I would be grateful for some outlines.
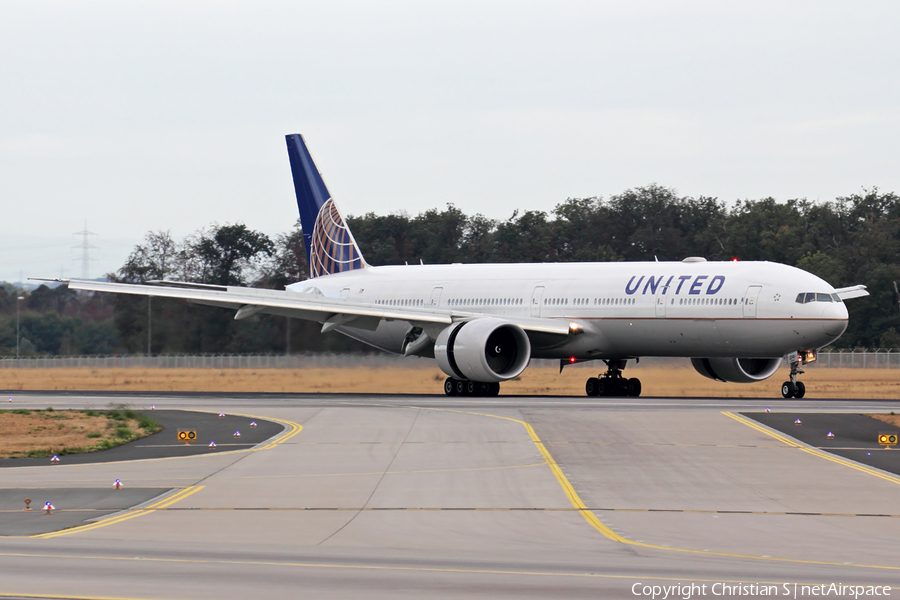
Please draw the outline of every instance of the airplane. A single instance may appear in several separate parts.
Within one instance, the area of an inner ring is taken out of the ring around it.
[[[805,396],[802,366],[816,360],[817,350],[836,341],[848,327],[848,312],[843,301],[868,295],[864,284],[836,289],[817,276],[786,264],[750,261],[709,261],[698,256],[667,262],[546,263],[369,266],[327,188],[301,134],[289,134],[286,141],[311,277],[278,290],[166,281],[131,284],[63,279],[70,289],[178,298],[194,303],[233,309],[236,321],[260,312],[319,322],[323,333],[335,331],[390,353],[433,358],[446,376],[444,393],[451,396],[496,396],[502,383],[520,376],[532,358],[559,359],[561,371],[566,364],[601,360],[607,370],[585,382],[588,396],[640,396],[641,380],[622,375],[628,361],[648,357],[687,357],[699,375],[722,382],[753,383],[772,377],[786,358],[792,370],[781,391],[784,398]]]

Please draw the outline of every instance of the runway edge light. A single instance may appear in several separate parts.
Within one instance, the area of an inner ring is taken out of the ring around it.
[[[766,407],[765,411],[766,413],[770,413],[771,412],[769,407]]]
[[[796,425],[801,425],[802,423],[800,419],[798,418],[797,418],[794,423]]]
[[[834,439],[835,437],[833,432],[829,431],[826,437],[828,438],[826,439]]]
[[[255,421],[251,421],[250,426],[252,428],[256,428],[257,426],[256,422]]]
[[[122,488],[122,484],[120,480],[120,479],[117,478],[114,483],[114,487],[116,490],[120,490]]]
[[[221,419],[225,418],[225,416],[224,412],[220,412],[219,414],[219,418]]]
[[[53,464],[56,464],[60,462],[58,455],[53,455],[50,462]]]
[[[210,448],[212,448],[216,447],[216,445],[214,441],[211,441],[209,445]]]
[[[234,434],[235,439],[236,438],[240,438],[241,436],[240,431],[236,431]]]

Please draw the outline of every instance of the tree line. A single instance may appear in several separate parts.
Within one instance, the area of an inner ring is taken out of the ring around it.
[[[838,288],[863,282],[873,296],[848,302],[850,327],[838,343],[841,347],[900,347],[900,310],[893,286],[900,274],[900,196],[875,189],[821,203],[800,199],[778,202],[772,198],[738,201],[730,206],[716,198],[680,196],[670,188],[650,184],[609,197],[569,198],[550,211],[515,211],[507,219],[491,219],[479,214],[469,216],[453,205],[412,216],[405,213],[352,215],[347,220],[369,265],[441,263],[680,260],[691,255],[713,260],[767,260],[793,265],[816,274]],[[150,352],[213,352],[360,351],[368,348],[336,334],[320,335],[318,324],[260,314],[235,323],[232,311],[193,305],[181,300],[98,294],[77,294],[62,287],[54,290],[41,286],[23,300],[22,337],[28,342],[27,353],[65,354],[146,352],[150,324]],[[125,282],[172,280],[224,285],[248,285],[277,289],[309,276],[300,222],[293,229],[273,238],[240,224],[213,224],[179,241],[166,232],[149,232],[109,280]],[[15,289],[0,288],[0,354],[15,353]]]

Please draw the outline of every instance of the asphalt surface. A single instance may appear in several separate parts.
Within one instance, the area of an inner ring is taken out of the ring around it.
[[[753,413],[747,412],[742,414],[772,428],[782,432],[806,444],[839,456],[892,473],[900,475],[900,451],[896,447],[887,449],[877,443],[877,436],[881,433],[891,433],[900,434],[900,429],[873,418],[858,414],[785,412],[786,413]],[[829,433],[835,434],[833,439],[828,438]],[[800,425],[796,424],[796,419],[800,419]]]
[[[780,441],[736,413],[760,413],[766,406],[790,419],[828,412],[853,414],[900,410],[900,401],[679,398],[618,399],[529,397],[469,398],[373,395],[144,395],[161,410],[239,413],[301,425],[254,450],[121,462],[2,469],[2,487],[20,489],[108,489],[117,476],[130,488],[174,490],[152,510],[124,512],[85,528],[58,531],[53,538],[0,538],[0,597],[127,598],[635,598],[634,586],[692,584],[708,586],[700,597],[747,597],[722,590],[721,584],[783,585],[835,583],[900,587],[900,478]],[[109,401],[136,402],[130,395],[35,395],[14,398],[21,407],[86,407]]]
[[[29,536],[78,526],[141,504],[170,491],[170,489],[124,487],[116,490],[112,480],[106,488],[94,489],[62,488],[0,489],[0,536]],[[49,515],[44,509],[45,502],[50,502],[54,509]],[[31,499],[30,510],[26,510],[25,498]]]
[[[164,427],[160,432],[108,450],[82,454],[61,455],[59,463],[51,463],[49,457],[0,459],[0,468],[33,467],[52,470],[71,465],[83,465],[213,454],[251,448],[282,432],[285,426],[271,421],[227,414],[223,418],[217,413],[177,410],[146,410],[140,411],[151,416]],[[30,488],[0,488],[0,536],[28,536],[56,531],[89,523],[117,512],[132,508],[170,492],[172,487],[133,487],[127,476],[129,468],[122,467],[103,485],[91,488],[54,487]],[[176,441],[178,430],[196,431],[196,441],[188,444]],[[48,500],[55,508],[52,514],[45,514],[43,507]],[[25,511],[24,498],[30,498],[32,511]],[[117,490],[114,485],[117,478],[123,485]],[[216,442],[215,448],[208,446],[212,440]],[[238,439],[233,435],[239,431],[241,435]]]
[[[0,467],[45,466],[53,468],[63,464],[83,464],[103,462],[113,462],[215,453],[252,447],[282,432],[285,426],[275,422],[257,419],[255,428],[250,426],[253,418],[228,414],[221,419],[217,413],[177,410],[147,410],[138,411],[150,416],[161,424],[163,428],[160,432],[105,451],[60,456],[60,463],[52,464],[49,457],[33,458],[10,458],[0,459]],[[176,435],[179,430],[197,432],[196,441],[189,443],[179,442]],[[240,438],[234,436],[235,432],[240,432]],[[215,447],[210,447],[210,442],[215,442]]]

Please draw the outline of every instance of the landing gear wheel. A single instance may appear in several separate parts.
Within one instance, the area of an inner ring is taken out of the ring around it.
[[[628,395],[634,397],[639,397],[641,393],[642,389],[641,383],[639,379],[635,378],[629,378],[628,381]]]
[[[793,382],[787,381],[782,384],[781,391],[784,398],[791,398],[795,396],[797,390]]]
[[[585,390],[588,396],[616,397],[641,396],[641,382],[636,378],[627,379],[622,376],[622,370],[626,367],[627,359],[604,359],[608,370],[597,377],[591,377],[586,381]]]
[[[466,391],[465,396],[475,396],[479,395],[480,388],[480,384],[470,381],[465,381]]]
[[[488,390],[487,396],[498,396],[500,391],[500,382],[494,382],[487,384]]]
[[[455,396],[464,396],[468,395],[467,392],[467,382],[463,380],[454,380],[454,383],[456,391]]]
[[[447,378],[444,383],[444,393],[448,396],[457,396],[456,384],[456,380],[451,378]]]
[[[802,366],[802,352],[793,353],[790,364],[791,369],[790,374],[790,379],[782,385],[782,394],[784,398],[802,398],[805,394],[805,385],[797,379],[799,375],[805,372],[799,368]]]

